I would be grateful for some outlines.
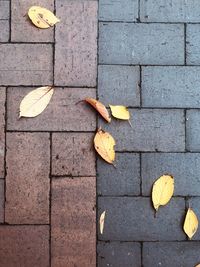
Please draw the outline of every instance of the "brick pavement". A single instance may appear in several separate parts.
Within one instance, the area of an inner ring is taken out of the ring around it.
[[[157,266],[168,267],[192,267],[200,262],[200,230],[195,236],[193,241],[188,241],[182,230],[182,226],[186,207],[191,205],[200,219],[200,191],[199,186],[200,154],[200,106],[199,93],[200,81],[199,77],[200,69],[200,6],[198,0],[98,0],[48,0],[0,0],[0,255],[0,267],[151,267]],[[18,111],[21,98],[34,88],[46,85],[55,85],[55,92],[46,110],[39,116],[33,119],[18,119]],[[88,106],[78,102],[85,97],[97,97],[106,104],[122,104],[130,107],[132,128],[127,122],[114,121],[109,125],[95,115]],[[174,197],[166,207],[161,209],[155,219],[150,197],[152,182],[165,171],[174,174],[176,184]],[[116,140],[116,169],[95,157],[92,140],[97,124],[112,133]],[[33,26],[25,15],[29,7],[36,4],[45,6],[56,13],[61,20],[55,27],[47,30],[40,30]],[[107,210],[104,235],[96,234],[96,228],[99,216],[103,210]]]
[[[96,98],[97,68],[97,31],[98,21],[97,14],[98,8],[97,1],[23,0],[12,1],[0,0],[0,267],[77,267],[96,266],[96,159],[92,144],[92,140],[96,127],[96,116],[87,105],[78,102],[86,97]],[[55,86],[55,92],[49,105],[41,115],[33,119],[18,118],[20,102],[25,95],[36,87],[50,85]],[[40,5],[54,11],[62,21],[54,27],[46,30],[39,29],[32,25],[28,18],[24,16],[32,5]]]
[[[97,250],[99,267],[160,267],[193,267],[200,263],[200,230],[195,236],[193,241],[188,241],[182,229],[183,222],[186,209],[190,204],[200,218],[200,181],[199,177],[200,141],[199,133],[200,127],[200,95],[199,91],[200,85],[199,73],[200,69],[200,50],[199,46],[200,34],[200,6],[197,0],[184,1],[158,0],[99,0],[99,50],[98,73],[98,97],[107,104],[122,104],[128,106],[131,113],[132,129],[127,122],[114,121],[109,125],[99,118],[98,124],[113,134],[116,140],[116,161],[117,169],[111,168],[100,159],[97,160],[98,217],[105,209],[107,212],[103,236],[98,233],[98,243]],[[156,178],[167,171],[175,176],[175,191],[173,199],[165,208],[160,209],[156,218],[151,203],[151,191],[152,185]]]

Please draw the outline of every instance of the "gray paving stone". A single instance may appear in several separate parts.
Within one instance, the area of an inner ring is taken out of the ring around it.
[[[174,195],[188,196],[189,195],[200,196],[200,179],[199,175],[200,171],[200,153],[143,153],[142,156],[142,191],[143,195],[147,196],[151,195],[152,186],[155,180],[162,175],[166,173],[169,173],[173,175],[175,180],[175,190]]]
[[[8,42],[9,40],[9,21],[7,20],[0,20],[0,42]]]
[[[99,19],[103,21],[136,21],[138,17],[138,0],[111,0],[113,1],[107,0],[100,0],[99,3]]]
[[[200,38],[200,25],[198,24],[187,24],[186,29],[186,61],[188,65],[199,65],[200,63],[200,50],[199,46]]]
[[[196,108],[200,107],[200,93],[199,89],[200,85],[200,67],[196,67],[178,66],[179,67],[171,66],[163,66],[159,67],[142,67],[142,105],[145,107],[183,107],[181,108],[189,107]]]
[[[0,20],[7,20],[9,19],[10,7],[10,2],[8,1],[0,1]]]
[[[129,109],[131,114],[131,119],[132,129],[129,124],[129,123],[125,121],[121,121],[113,119],[111,124],[109,124],[100,119],[98,124],[102,129],[106,130],[111,133],[116,140],[116,151],[157,151],[170,152],[185,151],[185,131],[184,114],[183,110],[179,110],[151,109]]]
[[[140,77],[139,66],[128,66],[106,65],[100,65],[98,68],[98,95],[100,100],[106,104],[122,104],[128,106],[136,107],[140,106],[140,91],[139,87]]]
[[[99,216],[106,209],[106,218],[104,227],[104,231],[103,235],[99,235],[99,240],[110,240],[117,241],[115,240],[126,241],[166,241],[185,240],[185,235],[182,230],[182,225],[185,208],[185,203],[184,198],[174,198],[170,201],[168,205],[160,209],[156,217],[155,217],[150,198],[134,197],[99,197],[98,202],[99,212]]]
[[[193,197],[189,199],[188,198],[187,205],[187,206],[192,208],[196,214],[199,220],[200,220],[200,197]],[[193,237],[192,239],[195,240],[200,240],[200,229],[198,229],[196,233]],[[199,262],[200,264],[200,259]]]
[[[0,84],[3,85],[51,85],[53,78],[53,67],[52,63],[53,53],[52,46],[48,44],[0,44]]]
[[[159,266],[166,267],[178,267],[176,266],[183,267],[193,267],[200,263],[200,243],[196,242],[190,242],[192,241],[188,242],[158,242],[151,243],[153,242],[145,243],[143,245],[143,266],[146,267],[161,267]]]
[[[140,7],[141,21],[146,22],[200,22],[200,8],[199,1],[197,0],[189,0],[191,1],[179,0],[175,1],[169,0],[141,0],[140,3]]]
[[[98,158],[97,165],[97,172],[98,174],[97,185],[98,195],[108,195],[112,196],[123,195],[140,195],[140,161],[139,154],[127,153],[116,153],[116,169],[107,164],[102,160]]]
[[[176,24],[148,24],[126,23],[100,23],[99,28],[99,62],[103,64],[146,64],[150,65],[159,64],[159,65],[184,64],[184,26]]]
[[[103,242],[99,242],[97,247],[98,259],[98,267],[123,267],[121,266],[129,267],[133,267],[133,266],[137,267],[141,266],[141,247],[139,243],[125,242],[126,243],[120,242],[113,242],[107,243]]]
[[[200,129],[200,110],[188,110],[186,114],[186,146],[187,150],[192,151],[196,151],[196,152],[200,151],[200,137],[199,133]]]

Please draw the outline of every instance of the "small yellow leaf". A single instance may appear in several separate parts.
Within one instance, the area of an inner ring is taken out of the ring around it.
[[[125,106],[118,105],[118,106],[109,105],[111,110],[112,116],[118,119],[125,120],[129,120],[130,118],[130,114],[128,110]]]
[[[198,219],[196,215],[192,209],[190,208],[189,208],[186,215],[184,225],[184,230],[187,235],[190,238],[188,239],[192,239],[193,236],[196,232],[198,228]]]
[[[106,211],[105,211],[101,214],[100,219],[100,233],[103,234],[105,219]]]
[[[52,12],[45,8],[43,8],[39,6],[33,6],[29,9],[28,14],[29,18],[36,27],[44,29],[47,28],[54,26],[56,23],[60,21]]]
[[[87,98],[84,100],[88,103],[100,113],[100,114],[107,122],[111,122],[111,119],[107,109],[106,108],[103,104],[95,99],[91,98]]]
[[[107,132],[102,131],[104,130],[99,129],[96,134],[94,138],[94,145],[97,152],[105,161],[111,164],[113,164],[113,162],[115,159],[115,149],[114,151],[115,142],[114,138]]]
[[[162,206],[167,204],[170,200],[173,194],[174,190],[174,178],[170,175],[163,175],[154,183],[152,191],[152,199],[153,205],[156,211],[158,211],[159,206]]]
[[[19,117],[35,117],[41,113],[42,113],[45,108],[47,107],[48,103],[49,103],[54,91],[54,88],[47,86],[45,87],[41,87],[34,90],[28,93],[23,99],[20,104],[20,113]]]

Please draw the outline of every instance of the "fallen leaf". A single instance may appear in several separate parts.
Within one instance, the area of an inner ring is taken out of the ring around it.
[[[198,219],[196,215],[192,209],[190,208],[189,208],[186,215],[184,225],[184,230],[187,235],[190,238],[188,239],[192,239],[193,236],[196,232],[198,228]]]
[[[34,90],[28,93],[23,99],[20,104],[20,113],[19,117],[35,117],[44,111],[48,104],[49,103],[55,89],[49,86],[45,86],[47,87],[41,87]]]
[[[200,267],[200,264],[199,264],[194,267]]]
[[[105,211],[101,214],[100,219],[100,233],[103,234],[105,219],[106,211]]]
[[[33,6],[29,9],[28,14],[29,18],[36,27],[44,29],[47,28],[54,26],[56,23],[60,21],[52,12],[45,8],[38,6]]]
[[[109,105],[111,110],[112,116],[118,119],[125,120],[129,120],[130,118],[130,114],[128,110],[125,106],[117,105],[118,106]]]
[[[103,131],[104,130],[99,129],[96,134],[94,138],[94,145],[97,152],[105,161],[111,164],[113,164],[113,162],[115,159],[115,149],[114,151],[115,142],[114,138],[107,132]]]
[[[84,100],[88,103],[98,111],[99,113],[107,122],[111,122],[111,119],[107,109],[106,108],[103,104],[95,99],[91,98],[87,98]]]
[[[163,175],[154,183],[152,191],[152,197],[153,205],[156,211],[158,211],[159,207],[167,204],[170,200],[173,194],[174,190],[174,180],[173,176],[169,175]]]

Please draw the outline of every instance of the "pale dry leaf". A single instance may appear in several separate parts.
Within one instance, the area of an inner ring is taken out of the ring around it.
[[[111,105],[109,105],[111,110],[112,116],[118,119],[125,120],[129,120],[130,118],[130,114],[128,110],[125,106],[119,105],[115,106]]]
[[[91,98],[87,98],[84,100],[88,103],[99,112],[99,113],[107,122],[111,122],[111,119],[107,109],[106,108],[103,104],[95,99]]]
[[[104,229],[104,225],[105,221],[106,211],[105,211],[101,214],[100,219],[100,233],[103,234]]]
[[[194,267],[200,267],[200,264],[199,264]]]
[[[94,145],[97,152],[105,161],[111,164],[113,164],[113,163],[115,159],[115,149],[114,151],[115,142],[114,138],[107,132],[103,131],[104,130],[99,129],[96,134],[94,138]]]
[[[153,186],[152,193],[152,199],[153,205],[156,211],[158,211],[159,207],[167,204],[170,200],[173,194],[174,190],[174,180],[173,176],[169,175],[164,175],[157,179]]]
[[[60,21],[52,12],[45,8],[38,6],[31,6],[33,7],[29,8],[28,15],[30,19],[35,26],[39,28],[45,29],[53,26],[58,22]]]
[[[198,228],[198,219],[196,215],[192,209],[190,208],[189,208],[186,214],[185,220],[184,223],[184,227],[183,227],[186,234],[189,238],[189,239],[193,239],[192,238],[196,232]]]
[[[45,87],[41,87],[34,90],[28,93],[22,100],[20,104],[20,113],[19,117],[35,117],[41,113],[42,113],[49,103],[54,92],[54,88],[50,87],[51,86],[47,86]]]

